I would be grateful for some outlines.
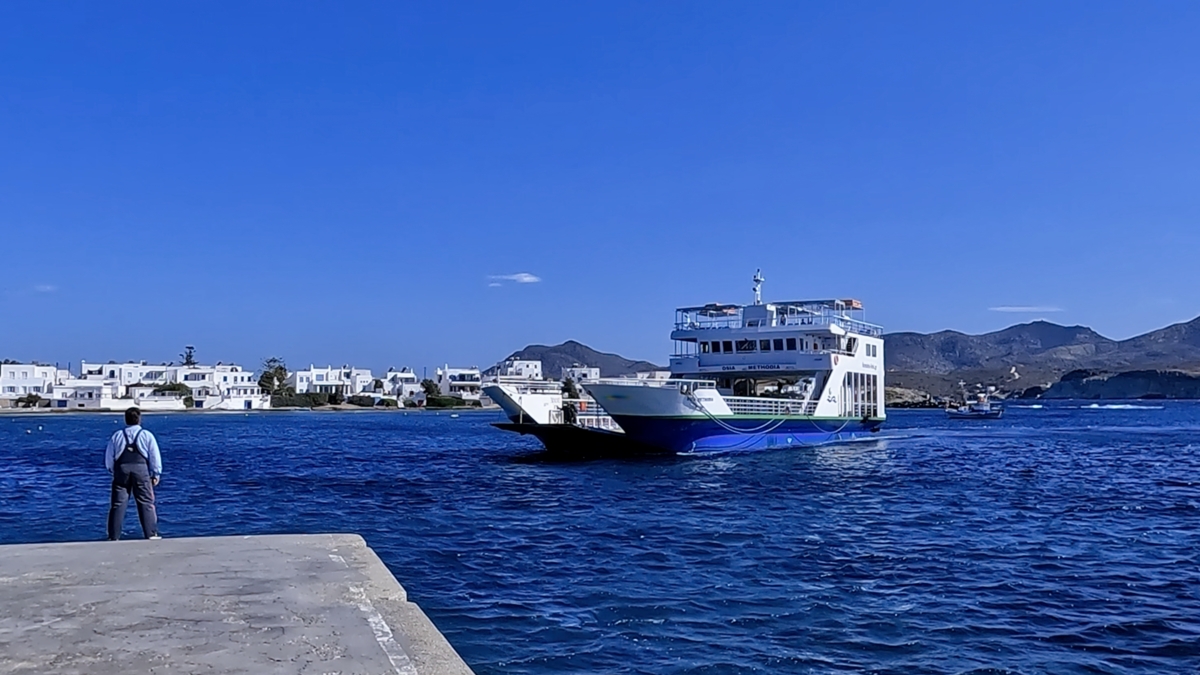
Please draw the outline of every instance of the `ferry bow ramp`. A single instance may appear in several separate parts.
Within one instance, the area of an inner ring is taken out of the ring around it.
[[[358,535],[330,534],[196,538],[83,543],[9,545],[0,548],[0,674],[7,674],[235,673],[394,675],[470,675],[471,670],[364,541]]]

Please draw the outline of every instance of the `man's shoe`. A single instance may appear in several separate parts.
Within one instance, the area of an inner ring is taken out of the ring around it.
[[[162,538],[160,535],[156,534],[148,538],[151,540],[158,540]]]

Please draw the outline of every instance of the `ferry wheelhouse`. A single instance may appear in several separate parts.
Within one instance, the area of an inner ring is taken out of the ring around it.
[[[866,322],[862,302],[848,299],[813,300],[765,303],[761,300],[762,275],[755,274],[753,305],[712,304],[677,309],[672,335],[676,353],[670,358],[671,380],[602,380],[585,387],[633,441],[673,452],[696,452],[752,450],[847,441],[877,432],[885,420],[882,327]]]

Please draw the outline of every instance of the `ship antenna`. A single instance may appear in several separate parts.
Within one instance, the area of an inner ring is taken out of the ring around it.
[[[765,280],[761,274],[761,269],[758,269],[753,279],[754,285],[753,292],[754,290],[754,305],[761,305],[761,285]]]

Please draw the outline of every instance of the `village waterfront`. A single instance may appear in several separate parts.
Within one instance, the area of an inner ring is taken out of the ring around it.
[[[477,673],[751,673],[904,672],[1139,673],[1196,672],[1200,664],[1200,460],[1200,404],[1191,402],[1061,403],[1011,408],[1003,421],[955,427],[940,412],[894,411],[879,441],[778,452],[568,463],[540,462],[535,441],[494,430],[499,413],[267,413],[146,416],[163,449],[165,472],[157,497],[165,537],[315,532],[360,532]],[[103,539],[108,486],[101,450],[119,415],[0,415],[0,543]]]

